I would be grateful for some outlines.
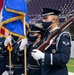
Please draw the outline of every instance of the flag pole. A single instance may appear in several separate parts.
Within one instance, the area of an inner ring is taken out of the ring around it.
[[[25,45],[24,50],[24,75],[27,75],[27,60],[26,53],[27,55],[26,47]],[[24,28],[24,34],[26,37],[26,29],[25,20],[25,16],[24,19],[23,23],[24,25],[23,24]]]
[[[11,73],[12,63],[11,56],[12,46],[9,42],[8,44],[8,48],[7,48],[9,51],[9,75],[14,75]]]
[[[12,65],[11,60],[11,51],[9,51],[9,75],[12,75],[11,72]]]

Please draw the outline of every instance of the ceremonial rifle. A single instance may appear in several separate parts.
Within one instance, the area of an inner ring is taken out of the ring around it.
[[[47,40],[45,41],[43,41],[45,42],[41,44],[37,49],[43,52],[44,52],[45,48],[49,45],[50,45],[50,42],[52,38],[53,38],[59,33],[71,24],[74,20],[74,16],[72,17],[63,24],[60,26],[62,27],[60,27],[54,32],[50,35],[49,35]]]

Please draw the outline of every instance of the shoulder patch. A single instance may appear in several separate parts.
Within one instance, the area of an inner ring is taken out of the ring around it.
[[[63,45],[68,46],[69,44],[69,42],[63,41],[62,40]]]

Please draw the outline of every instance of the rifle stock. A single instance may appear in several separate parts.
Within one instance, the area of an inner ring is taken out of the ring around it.
[[[48,39],[37,48],[39,50],[43,52],[44,52],[45,48],[49,45],[50,45],[50,40],[63,30],[71,24],[74,20],[74,16],[72,17],[63,24],[62,24],[60,28],[56,30],[53,34],[49,35]]]

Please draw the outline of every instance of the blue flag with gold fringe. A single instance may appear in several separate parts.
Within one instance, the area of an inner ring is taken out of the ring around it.
[[[28,13],[27,2],[24,0],[4,0],[3,11],[2,12],[3,20],[2,18],[3,23],[2,23],[4,27],[10,31],[13,35],[20,36],[24,36],[24,28],[23,26],[24,24],[23,25],[24,19],[25,16],[25,24],[29,29],[28,21],[29,23]]]

